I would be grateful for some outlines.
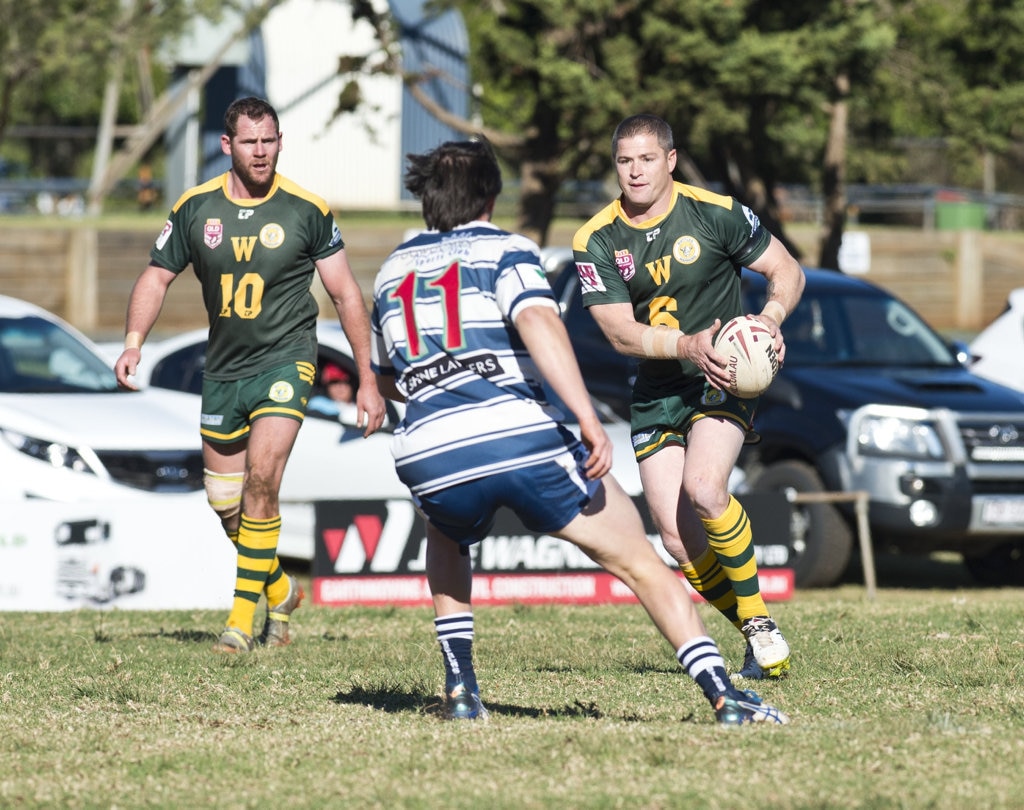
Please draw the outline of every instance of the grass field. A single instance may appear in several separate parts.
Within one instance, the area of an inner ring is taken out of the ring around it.
[[[19,807],[674,808],[1014,808],[1024,806],[1024,646],[1024,604],[1019,590],[976,590],[951,566],[930,575],[912,565],[902,574],[881,572],[878,598],[870,603],[854,581],[833,590],[801,591],[774,610],[795,649],[793,674],[783,683],[762,684],[761,694],[791,714],[790,727],[719,728],[697,687],[685,676],[638,606],[480,608],[477,613],[477,669],[491,717],[486,723],[440,721],[441,664],[429,610],[304,607],[294,615],[295,645],[241,657],[219,656],[209,651],[224,616],[209,612],[93,612],[0,615],[0,806]],[[738,634],[702,605],[703,615],[733,667],[742,653]]]

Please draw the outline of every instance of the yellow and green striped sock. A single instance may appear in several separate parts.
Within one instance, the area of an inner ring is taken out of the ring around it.
[[[232,609],[226,626],[236,628],[252,636],[255,610],[276,557],[281,525],[281,515],[266,519],[251,518],[242,513],[237,544],[237,559],[236,584]]]
[[[680,568],[691,586],[710,604],[726,617],[730,622],[739,628],[740,624],[737,612],[737,602],[736,595],[726,574],[714,551],[709,546],[702,554],[688,563],[680,564]]]
[[[267,605],[278,605],[288,597],[290,587],[288,579],[284,575],[284,571],[276,555],[271,563],[264,590],[267,596]],[[227,535],[237,550],[238,542],[238,531]]]
[[[769,616],[768,612],[759,588],[758,571],[752,541],[752,532],[748,518],[740,503],[734,497],[730,497],[730,502],[723,514],[717,518],[702,521],[708,536],[708,541],[735,593],[737,618],[734,622],[738,628],[747,619],[753,616]]]

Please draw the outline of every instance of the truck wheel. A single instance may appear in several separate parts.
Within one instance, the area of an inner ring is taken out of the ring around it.
[[[828,587],[837,583],[848,565],[853,545],[851,529],[834,505],[824,504],[794,504],[789,542],[790,554],[789,566],[793,569],[797,588]],[[824,485],[813,467],[801,461],[783,461],[767,466],[752,485],[754,491],[813,493],[825,491]]]
[[[975,556],[965,556],[964,565],[979,584],[995,587],[1024,585],[1024,540],[1017,540],[999,545],[986,554]]]

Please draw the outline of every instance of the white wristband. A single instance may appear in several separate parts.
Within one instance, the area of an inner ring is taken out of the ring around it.
[[[761,315],[772,318],[777,324],[781,325],[785,319],[787,314],[785,308],[780,302],[773,300],[767,301],[762,310]]]
[[[141,350],[144,340],[142,333],[135,331],[133,331],[126,334],[124,342],[124,350],[131,349]]]
[[[667,359],[679,357],[678,346],[678,338],[685,336],[682,331],[663,325],[646,327],[641,336],[641,345],[644,356],[653,359]]]

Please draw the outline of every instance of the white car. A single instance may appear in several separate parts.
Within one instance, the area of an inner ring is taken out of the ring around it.
[[[401,417],[401,407],[390,402],[388,419],[383,429],[364,439],[359,428],[336,418],[317,417],[311,410],[300,430],[285,471],[281,492],[282,533],[279,546],[280,556],[306,560],[313,558],[315,531],[315,502],[332,500],[383,501],[409,498],[408,490],[398,479],[390,449],[391,430]],[[135,381],[142,388],[162,387],[195,392],[201,391],[207,334],[206,329],[198,329],[160,341],[145,344]],[[614,445],[613,473],[628,494],[636,496],[642,492],[637,464],[634,460],[628,424],[600,403],[595,402]],[[338,322],[324,319],[318,323],[317,332],[319,346],[318,367],[330,362],[341,366],[356,380],[356,369],[349,343]],[[729,482],[734,492],[742,486],[743,473],[737,468]],[[197,396],[191,406],[191,415],[198,427],[199,405]],[[108,354],[120,350],[111,347]]]
[[[64,321],[41,308],[18,299],[0,295],[0,470],[0,501],[36,499],[66,502],[116,500],[150,493],[189,492],[202,489],[203,464],[197,424],[187,416],[195,397],[167,390],[136,392],[118,391],[112,365],[94,343]]]
[[[969,370],[983,377],[1018,390],[1024,390],[1024,363],[1021,358],[1024,354],[1024,287],[1014,289],[1010,293],[1005,311],[975,337],[969,347],[972,360]]]

